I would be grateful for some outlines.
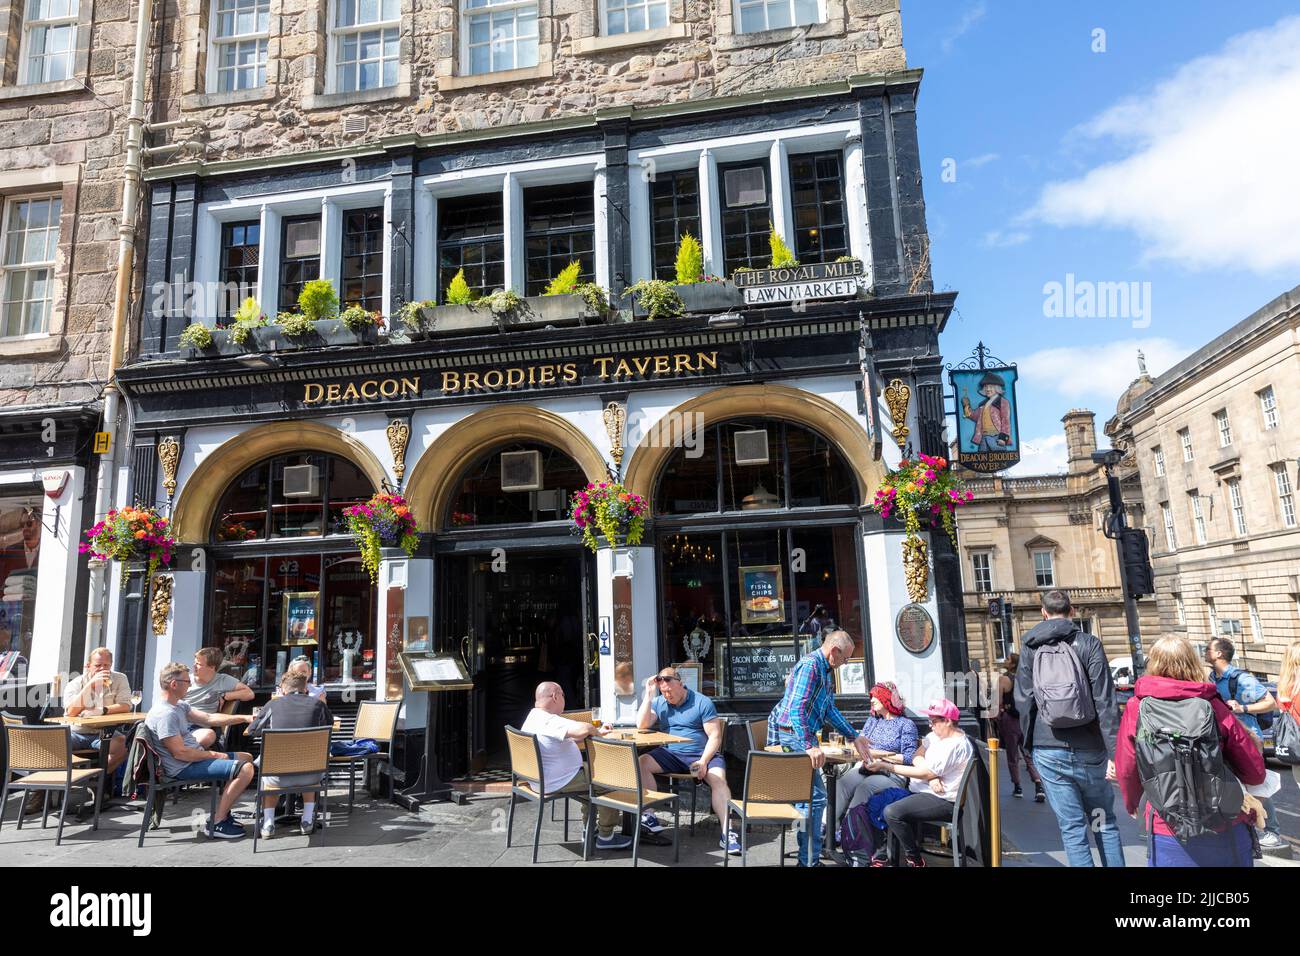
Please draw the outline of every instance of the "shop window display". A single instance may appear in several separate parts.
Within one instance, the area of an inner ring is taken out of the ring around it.
[[[0,584],[4,585],[0,599],[0,680],[23,679],[27,662],[30,658],[36,607],[36,595],[43,527],[41,522],[40,497],[31,498],[0,498]]]

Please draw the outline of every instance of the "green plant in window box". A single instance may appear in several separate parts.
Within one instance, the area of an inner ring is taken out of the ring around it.
[[[486,306],[494,315],[502,318],[510,316],[517,312],[523,305],[523,301],[519,295],[509,288],[502,290],[496,290],[492,293],[477,300],[476,305]]]
[[[681,237],[675,261],[676,284],[681,285],[695,284],[703,281],[703,264],[702,247],[699,241],[691,234],[687,233]]]
[[[339,310],[339,300],[330,279],[317,279],[305,283],[298,298],[298,310],[308,322],[328,319],[337,315]]]
[[[437,308],[437,303],[432,300],[420,300],[406,303],[400,307],[398,314],[400,320],[407,329],[416,332],[426,331],[424,315],[426,310]]]
[[[277,323],[280,327],[281,334],[289,338],[300,338],[312,334],[315,330],[312,319],[301,313],[292,313],[282,312],[277,317]]]
[[[576,260],[572,260],[557,276],[552,279],[542,294],[548,296],[571,294],[575,292],[577,288],[582,265]]]
[[[852,255],[843,255],[838,257],[834,261],[838,263],[847,262],[858,262],[861,260],[857,257]]]
[[[369,311],[359,306],[354,305],[344,310],[339,317],[341,324],[349,330],[356,333],[360,333],[372,328],[379,329],[384,327],[384,319],[378,311]]]
[[[604,288],[595,283],[588,282],[579,284],[574,288],[573,293],[582,297],[588,308],[597,314],[603,316],[607,315],[610,310],[610,305],[608,293]]]
[[[202,350],[211,346],[213,341],[211,329],[201,323],[195,322],[187,326],[180,334],[178,341],[180,345],[197,350]]]
[[[447,305],[471,305],[474,300],[474,295],[465,278],[464,270],[460,269],[452,279],[447,288],[444,298]]]
[[[247,297],[233,315],[233,322],[229,329],[229,341],[241,346],[247,343],[251,336],[253,329],[263,327],[269,324],[265,316],[261,311],[256,299],[252,297]]]
[[[681,298],[671,284],[663,280],[655,279],[643,279],[628,287],[624,293],[625,297],[635,297],[638,306],[647,313],[647,317],[652,320],[678,317],[684,314],[684,305]]]
[[[769,246],[771,254],[770,268],[781,268],[798,266],[799,262],[791,250],[777,231],[774,224],[769,220]]]

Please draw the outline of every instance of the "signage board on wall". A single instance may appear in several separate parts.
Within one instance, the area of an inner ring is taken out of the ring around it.
[[[799,659],[791,636],[749,641],[733,640],[724,647],[722,665],[730,676],[732,697],[780,697],[785,689],[785,681]]]
[[[404,639],[404,601],[405,589],[400,587],[391,587],[387,589],[386,602],[384,700],[400,700],[403,695],[403,671],[401,661]]]
[[[623,662],[631,663],[633,658],[632,605],[631,578],[619,574],[612,579],[613,607],[613,653],[615,666]]]
[[[745,304],[776,304],[853,297],[861,290],[865,268],[860,260],[848,259],[838,262],[741,271],[733,275],[734,284],[743,291]]]
[[[739,567],[740,581],[741,621],[746,624],[775,623],[785,620],[785,609],[783,601],[782,570],[780,565]]]
[[[976,360],[968,359],[948,372],[957,402],[958,461],[965,467],[978,472],[993,473],[1012,467],[1020,461],[1019,425],[1015,391],[1018,372],[1015,365],[992,364],[987,361],[987,352],[981,343],[976,352]]]

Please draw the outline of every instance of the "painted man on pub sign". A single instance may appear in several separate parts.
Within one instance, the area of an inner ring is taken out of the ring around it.
[[[1015,409],[1014,386],[1017,373],[1015,367],[999,367],[992,369],[955,370],[951,374],[955,390],[960,398],[958,457],[962,464],[971,469],[983,472],[995,472],[1014,466],[1020,459],[1018,432]],[[972,401],[972,391],[978,396]]]

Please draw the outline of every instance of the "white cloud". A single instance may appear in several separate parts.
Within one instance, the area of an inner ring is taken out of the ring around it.
[[[1300,123],[1294,122],[1300,97],[1300,17],[1288,17],[1270,27],[1232,37],[1218,52],[1192,60],[1154,88],[1125,99],[1078,128],[1074,134],[1085,139],[1113,141],[1127,157],[1095,167],[1077,179],[1047,184],[1027,217],[1063,227],[1091,226],[1130,230],[1138,236],[1149,259],[1169,260],[1190,267],[1242,267],[1264,275],[1300,267],[1300,180],[1295,163],[1300,153]]]
[[[1022,244],[1029,240],[1030,236],[1029,232],[1014,230],[1008,231],[992,230],[985,233],[981,240],[981,244],[987,248],[1008,248]]]
[[[962,166],[977,168],[987,165],[1000,159],[1000,154],[996,153],[985,153],[962,161]]]
[[[1121,340],[1094,346],[1076,346],[1044,349],[1018,359],[1019,377],[1017,399],[1023,405],[1029,401],[1040,408],[1053,394],[1062,400],[1063,406],[1087,403],[1102,422],[1114,414],[1116,402],[1123,391],[1138,376],[1137,351],[1143,351],[1149,375],[1158,376],[1190,353],[1191,349],[1168,339],[1151,338]],[[1062,407],[1062,415],[1068,408]]]
[[[954,25],[942,38],[940,42],[941,49],[944,54],[950,53],[958,40],[983,19],[987,12],[987,5],[982,0],[964,11],[959,19]]]
[[[1021,447],[1021,461],[1003,474],[1014,477],[1062,473],[1066,471],[1068,466],[1068,449],[1064,432],[1044,437],[1022,440]]]

